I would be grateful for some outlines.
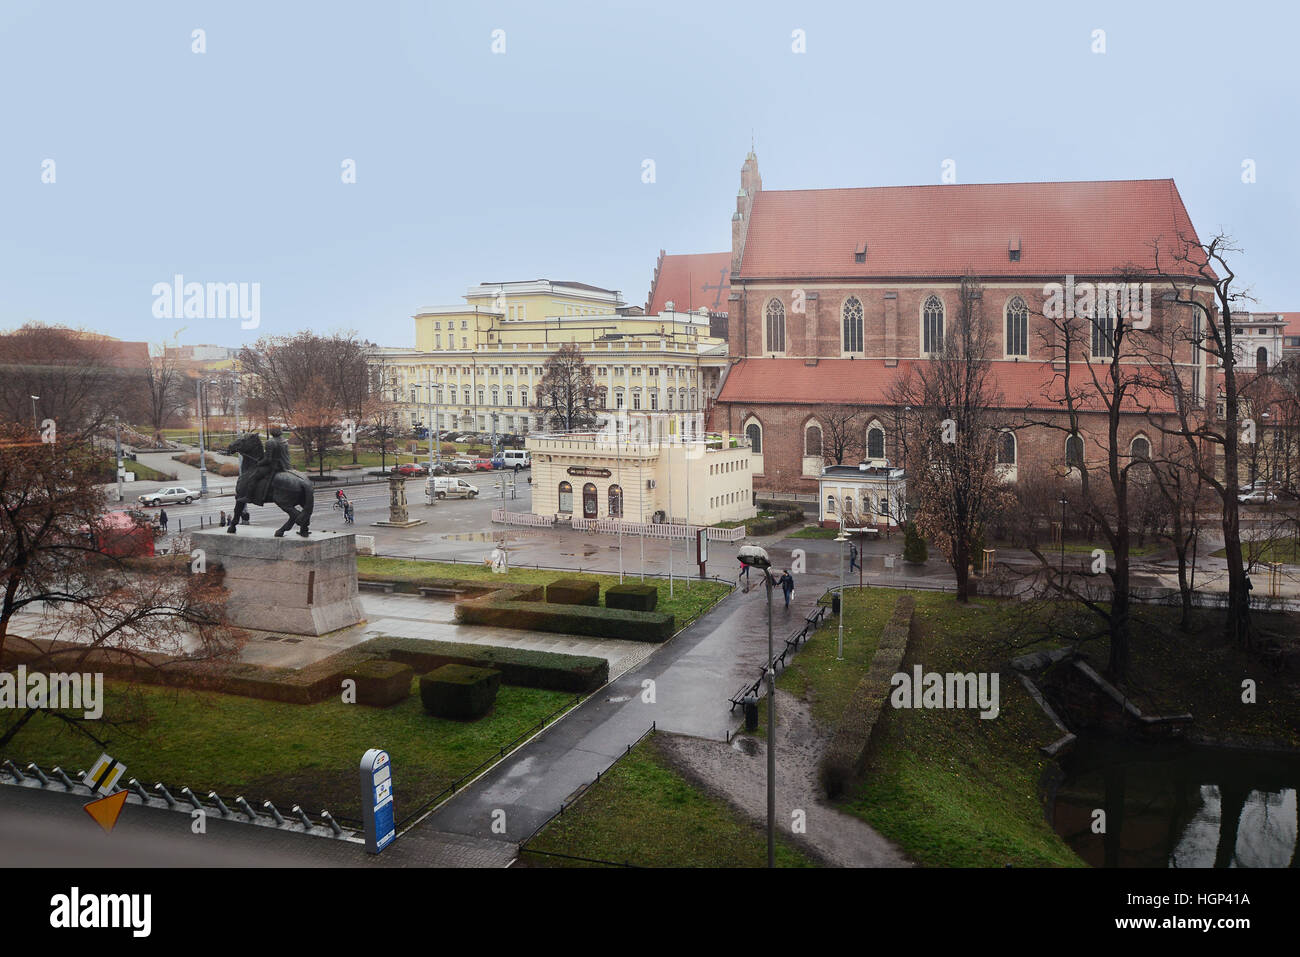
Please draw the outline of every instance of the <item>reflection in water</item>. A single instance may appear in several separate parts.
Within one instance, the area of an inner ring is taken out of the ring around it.
[[[1064,762],[1065,779],[1055,793],[1052,814],[1054,827],[1079,855],[1093,866],[1206,868],[1215,867],[1300,867],[1300,823],[1297,791],[1300,787],[1300,756],[1261,754],[1203,748],[1138,746],[1094,739],[1085,741]]]

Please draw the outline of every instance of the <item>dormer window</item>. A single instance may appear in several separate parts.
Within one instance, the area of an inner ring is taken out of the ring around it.
[[[1014,238],[1009,241],[1008,252],[1009,261],[1014,262],[1019,262],[1021,258],[1021,247],[1019,238]]]
[[[865,242],[858,245],[855,251],[855,263],[865,263],[867,254],[867,245]]]

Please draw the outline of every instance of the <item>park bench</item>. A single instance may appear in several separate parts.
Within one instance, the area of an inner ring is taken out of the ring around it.
[[[422,597],[442,597],[459,598],[464,594],[463,590],[445,586],[419,586],[418,591]]]
[[[358,588],[375,591],[381,591],[385,593],[393,593],[398,583],[385,581],[358,580]]]

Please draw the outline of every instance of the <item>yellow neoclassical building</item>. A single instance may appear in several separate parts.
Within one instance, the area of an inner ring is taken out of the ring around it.
[[[375,347],[370,359],[376,382],[388,398],[398,403],[400,423],[411,428],[434,421],[438,429],[524,434],[542,427],[533,406],[546,360],[564,344],[577,344],[592,372],[606,408],[633,411],[709,411],[727,363],[726,340],[711,336],[707,311],[678,313],[669,305],[655,317],[625,304],[619,292],[582,283],[534,280],[480,284],[465,293],[465,304],[424,308],[415,314],[415,349]]]

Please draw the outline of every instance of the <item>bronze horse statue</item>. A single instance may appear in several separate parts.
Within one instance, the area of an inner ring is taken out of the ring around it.
[[[266,494],[267,504],[272,501],[290,517],[273,535],[280,537],[296,523],[299,527],[298,536],[309,537],[309,524],[314,505],[314,489],[309,481],[294,471],[281,471],[273,476]],[[247,512],[247,506],[254,498],[257,466],[265,453],[261,439],[256,432],[250,432],[233,441],[225,453],[242,455],[241,470],[236,486],[235,507],[226,531],[234,535],[241,519]]]

